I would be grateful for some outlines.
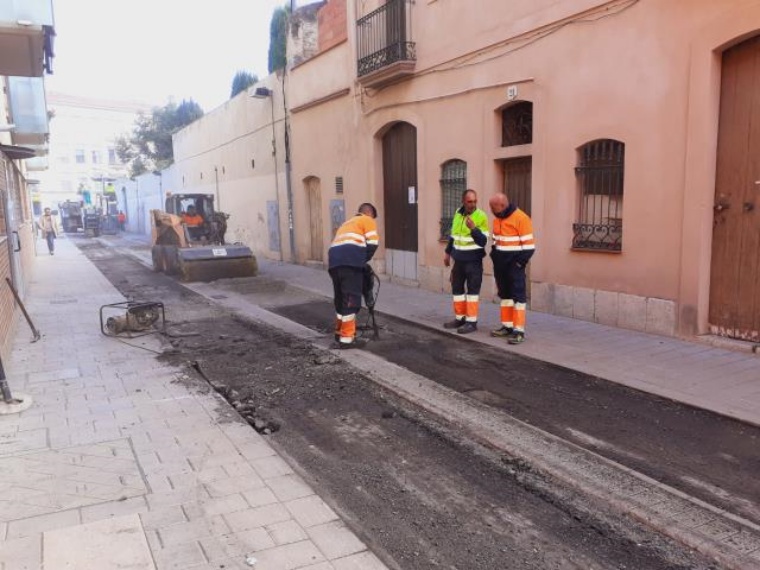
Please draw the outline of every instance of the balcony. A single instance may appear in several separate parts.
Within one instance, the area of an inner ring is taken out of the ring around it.
[[[48,156],[35,156],[30,158],[26,159],[25,163],[27,172],[39,172],[48,170],[49,166],[49,160]]]
[[[52,0],[1,0],[0,5],[0,76],[41,77],[45,72],[52,73],[53,42],[55,34],[54,28]]]
[[[42,145],[47,142],[49,131],[49,125],[43,77],[7,77],[8,112],[11,120],[15,127],[11,133],[11,139],[14,145]]]
[[[412,3],[408,0],[389,0],[385,4],[361,18],[357,22],[357,50],[358,54],[357,73],[360,83],[366,87],[378,87],[388,84],[413,73],[416,65],[416,45],[411,39],[412,23],[411,13]]]

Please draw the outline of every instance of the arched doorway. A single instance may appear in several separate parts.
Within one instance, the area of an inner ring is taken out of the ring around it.
[[[760,161],[756,159],[760,154],[760,93],[757,87],[760,83],[760,36],[756,36],[726,51],[723,55],[719,133],[714,208],[709,320],[711,333],[756,342],[760,341],[760,288],[756,285],[760,279]]]
[[[416,127],[408,123],[400,122],[393,125],[382,137],[383,155],[384,201],[385,232],[383,237],[386,245],[386,272],[390,275],[412,280],[417,280],[418,224],[418,208]]]
[[[308,260],[322,262],[323,260],[323,231],[321,209],[321,180],[317,177],[311,176],[304,179],[304,186],[306,193],[306,201],[308,209],[308,217],[310,221],[310,243]]]

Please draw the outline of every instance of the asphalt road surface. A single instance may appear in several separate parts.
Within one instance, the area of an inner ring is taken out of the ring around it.
[[[760,428],[555,365],[543,362],[380,315],[380,339],[369,343],[367,350],[403,367],[507,412],[514,417],[600,454],[637,471],[756,523],[760,524],[760,455]],[[274,307],[274,311],[311,328],[329,333],[334,310],[330,302]]]
[[[150,271],[132,258],[95,240],[78,239],[76,243],[126,297],[164,302],[169,323],[165,359],[184,366],[224,395],[252,427],[267,437],[389,566],[406,570],[448,569],[471,570],[528,569],[698,569],[719,567],[599,503],[534,472],[529,464],[502,457],[461,437],[443,418],[431,417],[386,392],[336,356],[264,324],[254,322],[219,307],[167,277]],[[720,483],[726,505],[748,517],[757,504],[757,481],[740,473],[757,462],[750,440],[756,445],[757,430],[528,359],[512,356],[506,366],[504,352],[382,317],[381,340],[372,343],[370,351],[503,409],[539,427],[597,448],[621,461],[656,470],[660,477],[714,498],[712,487]],[[290,318],[321,329],[333,322],[329,302],[290,303],[299,293],[263,277],[219,282],[219,293],[243,289]],[[720,438],[731,443],[718,452]]]

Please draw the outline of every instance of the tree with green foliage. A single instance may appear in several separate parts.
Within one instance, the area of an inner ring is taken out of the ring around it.
[[[234,77],[232,83],[230,98],[233,98],[240,93],[244,91],[249,87],[257,82],[259,77],[246,71],[238,71]]]
[[[119,137],[116,142],[116,152],[121,161],[128,165],[130,177],[134,177],[149,171],[161,170],[171,165],[174,160],[173,154],[172,135],[204,115],[203,111],[197,103],[191,100],[184,100],[178,105],[173,102],[169,102],[163,107],[155,107],[149,116],[141,112],[137,118],[131,135]]]
[[[269,73],[285,68],[287,61],[287,56],[286,51],[288,23],[290,9],[287,6],[274,9],[270,25],[270,42],[268,56],[268,69]]]

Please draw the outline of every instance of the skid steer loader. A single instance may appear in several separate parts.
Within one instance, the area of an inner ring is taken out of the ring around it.
[[[224,238],[227,227],[228,215],[214,210],[213,195],[205,194],[175,194],[167,196],[165,211],[151,209],[152,243],[152,258],[154,270],[177,276],[183,281],[211,281],[222,278],[254,276],[257,272],[257,260],[248,246],[237,244],[226,244]],[[186,213],[195,210],[198,222],[187,224]]]

